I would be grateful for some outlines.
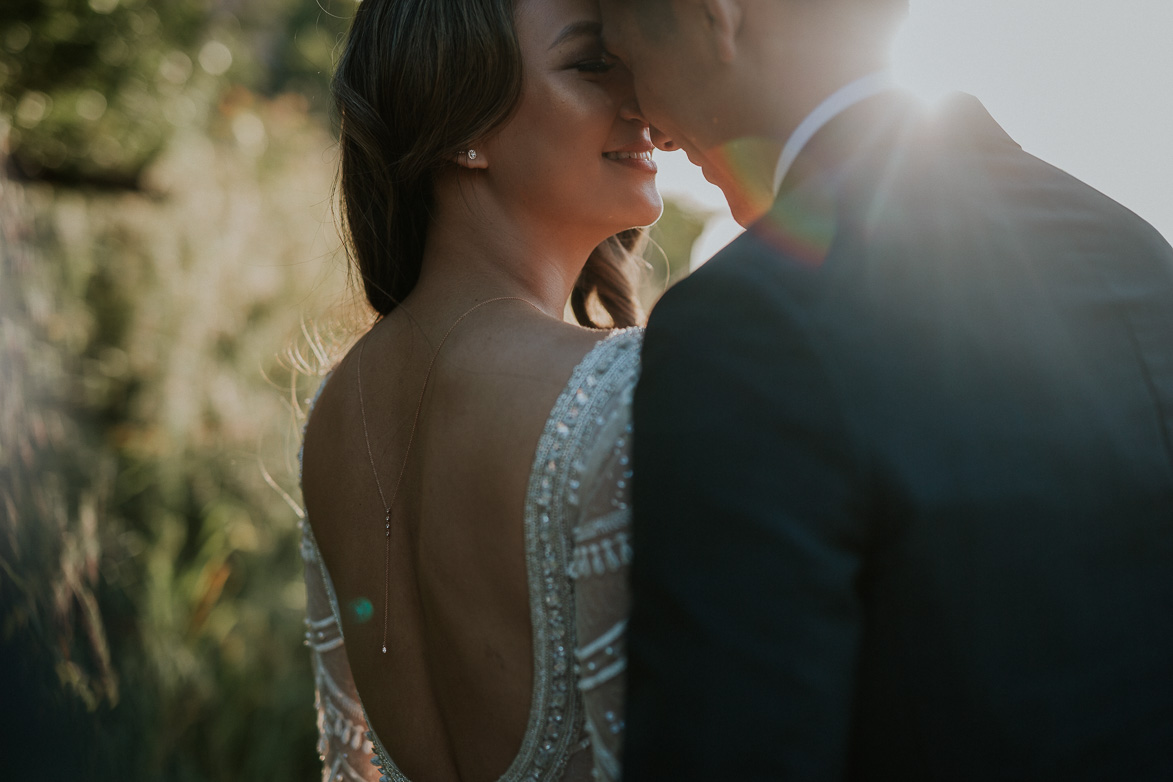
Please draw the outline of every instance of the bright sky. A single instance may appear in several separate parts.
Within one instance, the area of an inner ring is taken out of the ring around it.
[[[978,96],[996,120],[1027,151],[1071,173],[1136,212],[1173,241],[1173,25],[1173,0],[911,0],[911,15],[896,48],[897,75],[907,86],[928,93],[960,89]],[[738,233],[721,196],[680,153],[656,153],[661,169],[659,180],[662,191],[713,215],[694,251],[693,265],[713,254]]]

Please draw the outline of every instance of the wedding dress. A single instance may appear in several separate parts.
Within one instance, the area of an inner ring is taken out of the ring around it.
[[[626,624],[628,612],[627,571],[631,558],[629,531],[631,400],[639,369],[640,328],[613,332],[594,346],[577,366],[549,414],[532,463],[524,509],[524,537],[531,618],[534,673],[529,717],[521,748],[500,782],[577,782],[591,779],[614,780],[619,777],[619,753],[622,738]],[[334,588],[308,523],[303,522],[301,552],[304,559],[307,594],[306,642],[311,650],[324,781],[408,782],[369,725],[349,668]]]

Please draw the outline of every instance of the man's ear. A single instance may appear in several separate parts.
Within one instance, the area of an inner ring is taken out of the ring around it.
[[[706,14],[717,56],[720,62],[727,64],[733,60],[736,54],[738,38],[743,20],[742,0],[700,0]]]

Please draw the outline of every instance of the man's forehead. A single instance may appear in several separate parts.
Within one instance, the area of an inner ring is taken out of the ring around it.
[[[600,0],[604,24],[603,38],[605,45],[610,37],[611,43],[620,43],[616,40],[620,35],[625,38],[634,35],[651,40],[662,38],[665,33],[675,29],[675,17],[673,0]]]

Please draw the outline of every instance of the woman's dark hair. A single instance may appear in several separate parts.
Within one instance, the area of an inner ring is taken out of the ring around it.
[[[515,27],[513,0],[361,0],[333,79],[333,96],[340,123],[341,172],[339,181],[344,234],[351,261],[361,278],[368,301],[381,318],[389,313],[408,295],[418,281],[434,197],[435,176],[449,166],[456,155],[506,121],[521,98],[523,74],[522,58]],[[635,260],[642,248],[645,231],[634,228],[610,238],[592,253],[573,291],[571,303],[576,317],[582,325],[598,326],[590,311],[599,303],[615,327],[633,325],[641,318],[634,281]]]

